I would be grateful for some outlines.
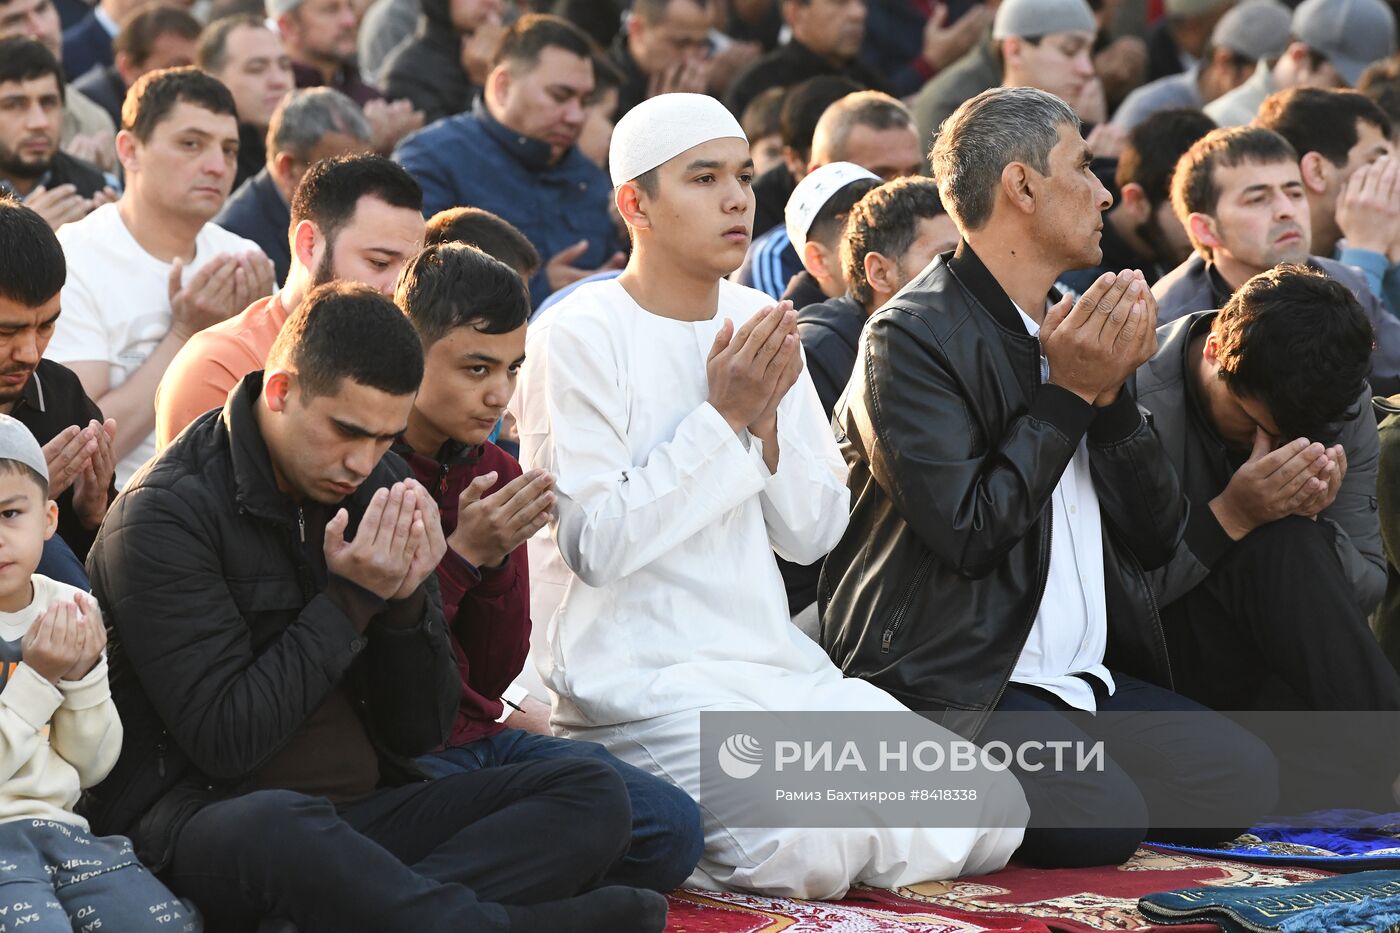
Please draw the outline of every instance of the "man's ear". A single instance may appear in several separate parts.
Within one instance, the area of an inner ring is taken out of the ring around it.
[[[634,229],[649,229],[650,223],[646,206],[642,203],[643,195],[638,184],[634,181],[629,181],[618,187],[614,196],[614,203],[619,215],[628,226]]]
[[[1036,179],[1023,163],[1012,161],[1003,168],[1000,178],[1002,193],[1014,208],[1026,214],[1034,213],[1036,201],[1034,188]]]
[[[488,75],[483,93],[487,101],[496,107],[500,107],[509,91],[512,80],[508,64],[501,64],[492,69]]]
[[[264,376],[262,396],[267,407],[271,411],[280,413],[286,410],[289,398],[294,388],[293,383],[295,374],[285,368],[269,369]]]
[[[1336,171],[1335,167],[1326,157],[1315,151],[1311,151],[1304,154],[1300,161],[1300,172],[1303,183],[1306,189],[1313,194],[1322,194],[1326,192]]]
[[[140,162],[139,155],[140,143],[130,131],[123,129],[118,132],[115,139],[115,144],[118,160],[127,174],[140,170]]]
[[[1213,250],[1220,248],[1222,244],[1216,220],[1208,215],[1197,212],[1189,215],[1186,227],[1191,239],[1196,243]]]
[[[1135,182],[1130,182],[1121,188],[1119,203],[1117,209],[1122,212],[1132,226],[1136,227],[1150,220],[1154,209],[1145,191],[1141,185]]]
[[[881,253],[872,250],[864,257],[863,266],[866,279],[875,295],[892,294],[897,290],[894,286],[894,274],[896,270],[896,263]]]
[[[1207,363],[1213,366],[1218,364],[1219,344],[1219,339],[1212,330],[1208,335],[1203,347],[1202,352],[1203,357]]]
[[[320,234],[314,223],[307,218],[298,223],[292,232],[292,250],[303,267],[314,273],[318,264],[318,258],[315,254],[317,247],[322,244]]]
[[[829,255],[819,242],[808,240],[802,246],[802,267],[810,272],[815,279],[834,279]]]

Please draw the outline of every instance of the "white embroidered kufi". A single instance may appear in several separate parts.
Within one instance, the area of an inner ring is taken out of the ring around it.
[[[622,117],[615,126],[609,150],[609,168],[614,187],[635,179],[695,146],[717,139],[735,137],[748,141],[740,123],[718,100],[708,95],[689,93],[668,93],[651,98],[639,104]]]

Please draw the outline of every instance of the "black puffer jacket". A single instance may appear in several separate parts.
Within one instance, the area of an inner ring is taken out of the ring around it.
[[[385,602],[337,577],[318,592],[313,569],[300,540],[298,507],[278,490],[253,408],[261,390],[262,372],[254,372],[235,389],[226,408],[205,414],[136,475],[111,507],[87,562],[94,592],[110,623],[110,679],[126,734],[118,765],[87,801],[85,810],[98,834],[129,834],[144,862],[162,868],[179,827],[202,806],[229,793],[287,743],[333,690],[344,684],[380,756],[382,778],[391,783],[422,777],[408,760],[441,744],[451,725],[461,690],[433,576],[395,612],[417,612],[418,625],[400,628],[384,625]],[[389,453],[344,505],[351,517],[350,538],[373,492],[411,475],[402,460]],[[357,608],[375,615],[362,635],[327,588],[352,586]]]
[[[475,86],[461,64],[461,37],[450,21],[449,0],[420,0],[422,11],[415,34],[389,54],[383,69],[381,84],[385,97],[392,100],[407,99],[423,113],[425,126],[437,120],[470,110],[479,88]]]
[[[1027,333],[1014,305],[966,243],[935,261],[869,320],[850,384],[833,418],[850,474],[853,509],[847,532],[825,561],[821,583],[822,645],[846,674],[869,680],[915,710],[970,711],[944,720],[963,734],[975,734],[1000,699],[1037,615],[1049,568],[1053,492],[1085,433],[1103,523],[1109,666],[1167,687],[1171,679],[1163,633],[1144,571],[1166,563],[1183,532],[1186,514],[1176,477],[1153,430],[1124,389],[1114,405],[1097,410],[1063,388],[1040,383],[1039,341]]]

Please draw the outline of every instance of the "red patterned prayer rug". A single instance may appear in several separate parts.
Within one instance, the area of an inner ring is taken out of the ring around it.
[[[893,933],[979,933],[990,930],[1006,933],[1092,933],[1126,930],[1154,933],[1213,933],[1219,929],[1212,924],[1164,927],[1149,923],[1135,910],[1138,897],[1153,892],[1211,885],[1249,887],[1297,883],[1329,874],[1311,869],[1254,865],[1143,848],[1125,865],[1100,868],[1041,870],[1013,866],[995,874],[946,883],[931,883],[892,890],[857,888],[840,902],[813,902],[686,890],[672,895],[668,933]]]

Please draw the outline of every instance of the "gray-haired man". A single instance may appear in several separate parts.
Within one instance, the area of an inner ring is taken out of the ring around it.
[[[305,172],[319,159],[366,152],[371,149],[371,130],[358,105],[340,92],[327,88],[299,90],[284,98],[272,115],[267,131],[266,166],[235,191],[213,222],[258,244],[274,264],[277,283],[286,282],[292,261],[288,235],[291,197]]]
[[[1123,382],[1155,351],[1155,306],[1141,272],[1105,273],[1073,304],[1052,289],[1061,271],[1099,263],[1102,218],[1112,199],[1090,169],[1091,153],[1066,102],[1035,88],[1000,88],[966,101],[945,123],[930,155],[941,198],[963,237],[956,250],[935,260],[866,322],[854,372],[834,415],[855,503],[846,532],[826,559],[821,583],[823,648],[852,676],[879,686],[912,709],[956,713],[965,736],[1027,750],[1030,743],[1103,743],[1106,755],[1099,770],[1063,768],[1040,756],[1019,754],[1015,766],[1031,808],[1031,824],[1017,857],[1042,866],[1113,864],[1130,858],[1150,826],[1163,826],[1169,803],[1203,829],[1178,836],[1207,844],[1229,838],[1270,806],[1277,768],[1264,745],[1222,717],[1172,692],[1162,627],[1142,569],[1164,565],[1181,537],[1187,516],[1175,473]]]

